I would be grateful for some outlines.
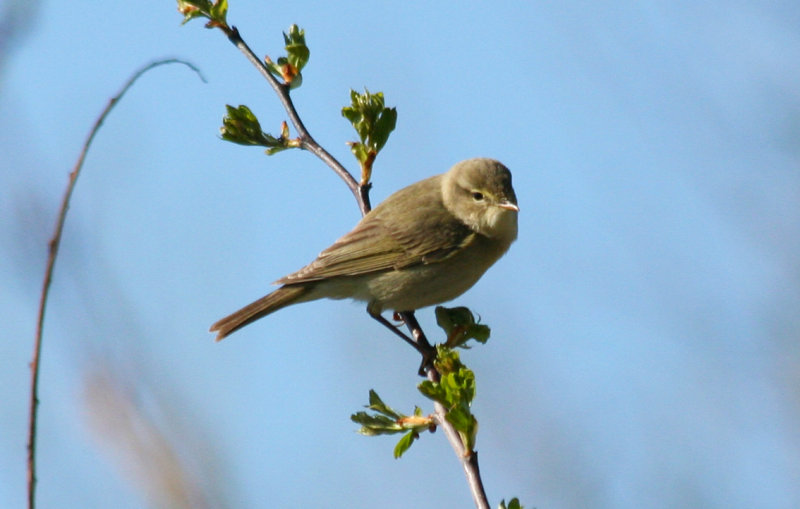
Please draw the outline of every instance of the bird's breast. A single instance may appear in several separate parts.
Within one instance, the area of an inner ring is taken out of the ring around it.
[[[370,300],[382,310],[395,310],[400,311],[413,310],[443,303],[458,297],[474,285],[492,264],[503,255],[511,243],[476,235],[473,241],[456,254],[437,262],[426,264],[419,264],[401,269],[370,275],[368,281]]]

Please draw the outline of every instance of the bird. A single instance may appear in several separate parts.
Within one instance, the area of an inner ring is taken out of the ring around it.
[[[510,170],[497,160],[486,158],[474,158],[457,163],[445,173],[424,179],[395,192],[364,216],[353,229],[324,250],[310,264],[275,281],[280,287],[263,297],[214,323],[210,328],[218,341],[245,326],[287,306],[323,298],[338,299],[349,298],[367,303],[368,314],[387,325],[381,313],[387,310],[399,313],[408,312],[453,300],[472,287],[497,260],[504,255],[517,237],[519,209]]]

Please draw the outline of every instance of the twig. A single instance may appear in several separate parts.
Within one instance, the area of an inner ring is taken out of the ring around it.
[[[236,26],[229,28],[221,27],[231,41],[245,56],[268,82],[278,96],[299,136],[301,143],[301,147],[311,152],[337,173],[353,194],[363,216],[371,209],[368,193],[369,185],[361,186],[345,167],[317,142],[313,138],[303,123],[295,108],[289,92],[289,86],[278,81],[271,73],[263,61],[259,59],[241,37]]]
[[[312,152],[339,175],[353,194],[363,215],[370,211],[369,184],[361,186],[340,163],[313,139],[300,118],[291,99],[289,86],[278,81],[271,73],[265,64],[258,58],[241,37],[236,27],[218,26],[225,32],[229,39],[257,69],[274,90],[285,109],[300,138],[302,147]],[[462,465],[477,509],[489,509],[489,503],[480,476],[476,451],[468,451],[460,436],[451,423],[446,419],[447,409],[439,403],[434,402],[438,427],[442,428]],[[432,364],[436,351],[427,339],[414,315],[414,310],[399,313],[412,335],[411,340],[382,317],[372,315],[376,319],[413,346],[420,352],[423,358],[420,374],[425,374],[430,381],[439,382],[440,375]]]
[[[446,418],[447,410],[440,402],[434,400],[434,406],[437,424],[444,432],[463,468],[474,501],[478,509],[490,509],[489,502],[482,483],[479,468],[477,451],[468,451],[456,429]],[[431,356],[435,356],[436,349],[429,342],[414,315],[413,311],[400,313],[400,314],[418,346],[418,350],[427,352]],[[426,376],[431,382],[438,383],[440,379],[440,373],[430,364],[426,364],[426,353],[423,353],[423,364],[421,369],[425,371]]]
[[[435,418],[438,426],[443,430],[455,453],[462,465],[475,504],[478,509],[489,509],[490,507],[481,479],[478,462],[478,455],[477,451],[467,451],[458,433],[450,422],[446,420],[447,411],[443,405],[438,402],[434,402]],[[430,381],[438,381],[438,373],[433,370],[428,370],[428,377]]]
[[[105,119],[116,104],[141,75],[158,66],[175,63],[186,65],[200,76],[201,80],[206,81],[199,69],[189,62],[174,58],[169,58],[153,62],[141,68],[130,77],[116,96],[112,97],[95,122],[83,146],[78,159],[69,176],[67,187],[64,194],[58,216],[54,234],[48,244],[48,259],[40,298],[36,332],[32,360],[30,364],[31,370],[31,393],[29,415],[27,472],[28,478],[28,508],[33,509],[35,505],[36,467],[35,459],[38,404],[38,383],[44,319],[47,301],[55,263],[61,239],[69,203],[89,148],[96,134],[102,125]]]

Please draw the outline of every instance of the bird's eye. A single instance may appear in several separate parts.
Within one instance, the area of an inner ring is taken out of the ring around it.
[[[481,201],[485,198],[484,197],[483,193],[479,192],[475,191],[477,192],[472,192],[472,196],[475,201]]]

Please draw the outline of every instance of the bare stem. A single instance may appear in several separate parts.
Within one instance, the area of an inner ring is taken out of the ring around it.
[[[353,193],[363,216],[370,210],[369,190],[370,184],[360,185],[352,175],[329,153],[313,139],[300,118],[291,99],[289,86],[278,81],[272,74],[262,60],[258,58],[243,40],[235,27],[221,27],[229,39],[257,69],[274,90],[285,109],[301,140],[301,146],[313,153],[338,174]],[[442,428],[462,465],[477,509],[489,509],[489,505],[479,472],[477,452],[468,450],[455,429],[446,418],[447,409],[439,403],[434,402],[438,427]],[[432,363],[437,351],[428,341],[412,311],[399,313],[411,333],[412,339],[407,337],[379,315],[373,317],[413,346],[420,352],[423,358],[420,374],[424,374],[430,381],[439,382],[440,375]]]
[[[477,451],[467,451],[458,433],[446,418],[447,410],[440,402],[434,402],[435,418],[438,426],[443,430],[455,453],[462,465],[475,504],[478,509],[489,509],[490,507],[481,479],[478,462],[478,455]],[[438,381],[438,373],[433,377],[434,369],[428,372],[428,379],[432,381]]]
[[[95,122],[83,146],[78,159],[69,176],[67,187],[63,196],[54,233],[48,244],[48,256],[45,274],[40,297],[34,348],[31,363],[31,392],[29,414],[27,473],[28,481],[28,508],[33,509],[35,505],[36,471],[36,444],[38,404],[38,383],[45,312],[56,259],[62,235],[70,200],[89,148],[95,136],[112,109],[139,77],[148,71],[156,67],[167,64],[177,63],[185,65],[192,69],[205,83],[205,78],[193,64],[179,59],[171,58],[153,62],[141,68],[130,77],[116,96],[112,97]]]

